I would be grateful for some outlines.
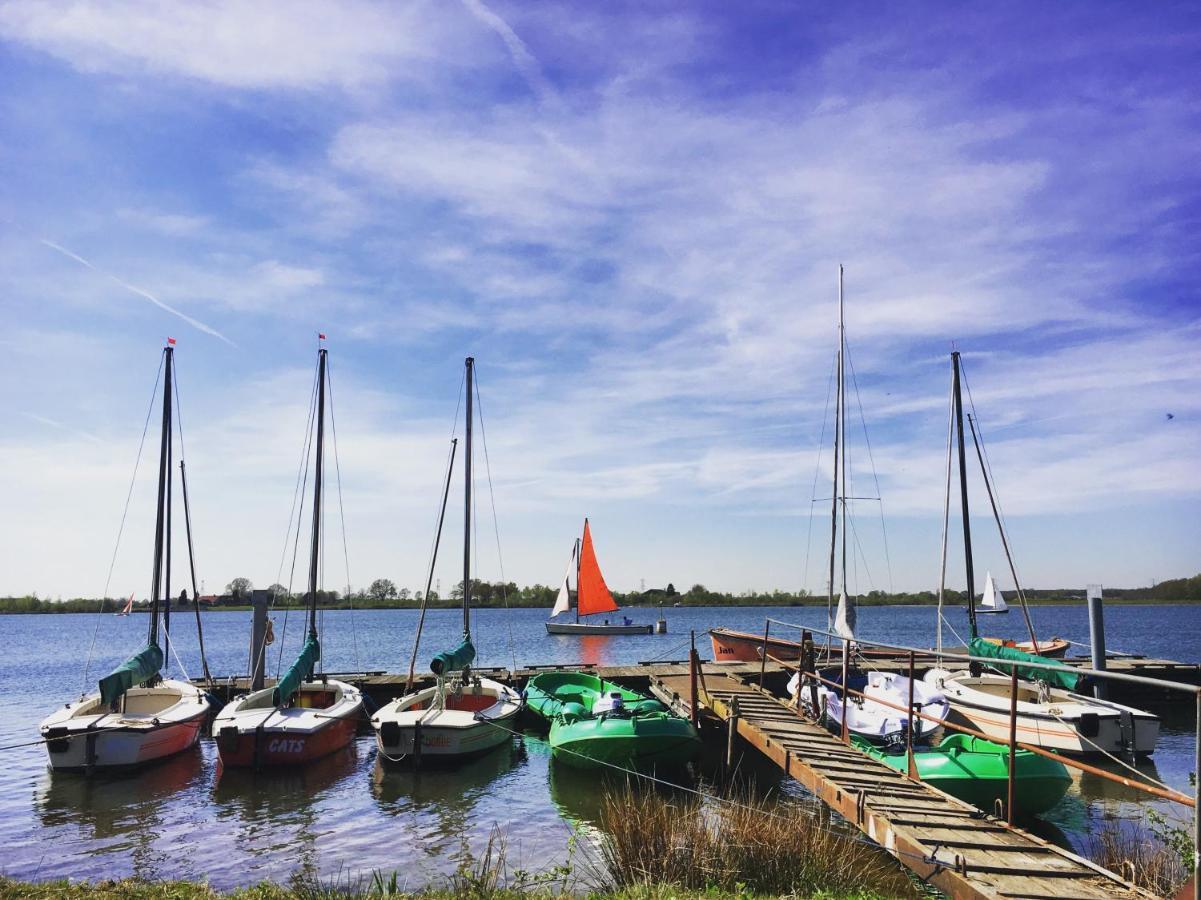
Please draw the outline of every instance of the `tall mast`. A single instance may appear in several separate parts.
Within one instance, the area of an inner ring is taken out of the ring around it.
[[[463,624],[465,637],[470,636],[471,562],[472,489],[472,472],[473,374],[474,359],[468,356],[465,360],[466,409],[465,438],[465,498],[463,584]]]
[[[841,419],[842,349],[842,268],[840,264],[839,273],[839,347],[836,358],[836,419],[834,431],[833,481],[831,507],[831,534],[828,581],[828,612],[827,631],[833,631],[834,621],[835,571],[838,534],[838,500],[840,480],[839,467],[839,456],[841,448],[839,429]]]
[[[966,571],[967,597],[967,605],[971,639],[978,637],[974,601],[974,574],[971,542],[963,418],[960,378],[960,352],[952,351],[953,369],[953,392],[960,480],[961,503]]]
[[[171,474],[173,470],[173,411],[168,400],[167,418],[168,426],[167,451],[167,476],[165,480],[165,509],[163,594],[164,668],[169,669],[170,659],[170,613],[172,601],[171,583],[172,561],[171,557],[173,480]],[[169,348],[171,352],[167,360],[167,366],[173,379],[173,348]]]
[[[160,592],[162,586],[163,550],[165,503],[168,475],[168,449],[171,425],[170,408],[173,348],[168,345],[164,350],[164,385],[162,423],[155,537],[151,592],[151,612],[147,643],[157,645]]]
[[[317,638],[317,599],[321,528],[321,505],[323,489],[323,453],[324,407],[327,351],[323,346],[319,350],[316,455],[314,483],[313,519],[308,589],[310,594],[309,617],[309,635],[313,638]]]
[[[847,500],[846,446],[845,424],[846,418],[845,388],[846,356],[843,281],[843,268],[840,263],[839,270],[839,409],[839,423],[841,454],[840,460],[842,495],[841,501],[842,523],[841,546],[841,593],[845,596],[847,589]]]

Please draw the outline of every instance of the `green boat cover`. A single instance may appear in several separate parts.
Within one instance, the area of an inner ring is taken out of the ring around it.
[[[272,704],[277,707],[283,706],[299,688],[303,682],[311,678],[317,661],[320,659],[320,646],[317,638],[310,633],[297,659],[277,682],[272,694]]]
[[[1019,677],[1029,680],[1042,681],[1053,687],[1074,691],[1082,678],[1080,674],[1065,666],[1058,666],[1054,669],[1024,667],[1019,665],[1017,669]],[[979,638],[973,638],[968,645],[969,653],[974,656],[1018,662],[1050,663],[1047,658],[1028,653],[1012,648],[994,644]],[[993,668],[1006,674],[1010,673],[1011,667],[1003,664],[993,664]]]
[[[469,637],[465,636],[460,644],[455,650],[441,653],[434,657],[430,664],[430,669],[436,675],[441,675],[463,669],[469,666],[475,658],[475,649]]]
[[[99,689],[102,702],[111,706],[131,687],[142,684],[154,677],[160,670],[164,661],[163,652],[156,644],[150,643],[99,681]]]

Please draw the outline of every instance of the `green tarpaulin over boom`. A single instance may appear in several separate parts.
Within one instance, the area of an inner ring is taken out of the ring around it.
[[[149,644],[99,681],[99,690],[103,704],[113,705],[130,687],[142,684],[155,676],[161,669],[164,659],[162,650],[155,644]]]
[[[969,653],[974,656],[1018,662],[1028,662],[1047,663],[1052,662],[1046,658],[989,642],[976,637],[969,644]],[[1019,677],[1029,680],[1042,681],[1053,687],[1075,690],[1082,676],[1065,666],[1053,670],[1049,669],[1025,667],[1018,665],[1017,670]],[[1007,665],[993,665],[997,669],[1008,675],[1011,668]]]
[[[278,707],[284,705],[298,689],[302,683],[312,677],[316,662],[320,659],[320,648],[318,639],[311,634],[307,639],[297,659],[279,680],[273,691],[272,704]]]
[[[469,638],[464,638],[461,644],[454,650],[448,653],[441,653],[434,657],[430,664],[430,669],[434,674],[439,675],[463,669],[471,664],[475,657],[475,650]]]

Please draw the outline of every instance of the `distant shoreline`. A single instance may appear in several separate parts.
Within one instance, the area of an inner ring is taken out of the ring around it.
[[[767,603],[682,602],[678,605],[623,605],[622,610],[663,610],[665,615],[676,609],[824,608],[827,601],[807,598],[803,601]],[[325,610],[418,610],[421,605],[412,601],[358,604],[339,601],[332,604],[322,604],[319,608]],[[1201,599],[1172,600],[1114,597],[1105,599],[1106,606],[1187,606],[1201,604]],[[932,607],[937,605],[926,600],[884,600],[860,597],[855,604],[859,607]],[[5,609],[0,605],[0,615],[31,615],[96,614],[98,610],[62,609]],[[1086,606],[1083,599],[1032,598],[1027,601],[1030,607],[1049,607]],[[252,610],[251,605],[202,606],[203,614],[230,612],[248,612]],[[458,605],[441,600],[427,607],[431,610],[458,610]],[[549,613],[550,607],[522,605],[512,605],[511,609],[534,609]],[[275,606],[279,611],[304,609],[296,604]],[[172,610],[177,614],[192,614],[192,607],[176,607]],[[503,605],[487,604],[472,608],[483,609],[505,609]],[[130,613],[135,615],[148,613],[147,608],[136,608]],[[949,608],[962,607],[960,602],[945,604]],[[114,611],[104,610],[105,614],[114,615]]]

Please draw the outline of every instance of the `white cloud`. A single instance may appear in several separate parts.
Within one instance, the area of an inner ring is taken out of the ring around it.
[[[400,69],[415,77],[440,53],[440,44],[450,36],[441,26],[438,3],[381,4],[319,0],[246,4],[225,0],[180,4],[142,0],[113,4],[60,0],[53,2],[10,2],[0,9],[0,34],[29,44],[64,59],[84,71],[181,75],[235,88],[315,88],[327,85],[346,87],[385,81]]]

